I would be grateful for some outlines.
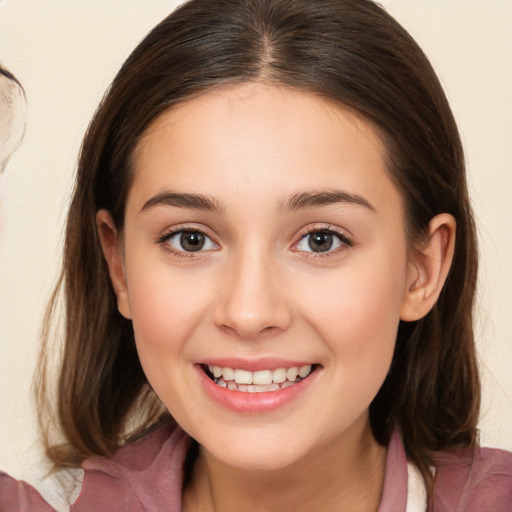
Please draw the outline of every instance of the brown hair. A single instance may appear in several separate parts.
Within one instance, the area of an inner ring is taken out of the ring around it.
[[[407,214],[407,232],[412,243],[422,238],[432,217],[443,212],[452,214],[457,222],[456,247],[452,269],[437,304],[426,317],[417,322],[400,324],[393,363],[385,382],[369,409],[375,439],[385,445],[396,427],[401,431],[408,456],[418,465],[428,483],[432,481],[428,469],[434,451],[475,444],[480,392],[473,337],[472,315],[477,269],[476,237],[467,190],[463,153],[457,128],[441,86],[425,55],[405,30],[380,7],[370,0],[192,0],[183,5],[150,32],[123,65],[98,109],[84,139],[66,230],[63,271],[60,282],[65,298],[64,340],[57,403],[57,419],[65,443],[48,447],[48,454],[58,465],[76,465],[89,455],[111,455],[125,439],[126,432],[147,427],[165,411],[147,384],[137,356],[131,324],[119,314],[97,234],[94,216],[99,208],[109,209],[118,228],[122,230],[125,205],[133,171],[130,159],[145,129],[159,114],[175,104],[221,84],[261,80],[319,94],[358,112],[376,126],[387,148],[389,172],[403,195]],[[58,287],[48,312],[43,353],[43,374],[51,349],[51,317],[55,314]],[[41,420],[49,409],[47,380],[40,380]]]

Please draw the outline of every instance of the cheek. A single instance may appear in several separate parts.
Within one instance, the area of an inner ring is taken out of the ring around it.
[[[176,355],[186,349],[185,342],[197,327],[208,306],[209,289],[185,272],[170,268],[161,262],[144,262],[144,266],[135,258],[127,264],[128,295],[135,337],[141,361],[144,367],[147,360],[153,365],[171,365]]]
[[[307,313],[309,322],[322,338],[335,362],[333,370],[337,375],[350,389],[352,393],[360,393],[366,396],[366,401],[373,399],[388,371],[392,359],[400,317],[400,310],[404,296],[406,259],[402,254],[386,257],[382,256],[371,261],[362,261],[334,272],[325,278],[323,283],[316,282],[308,294],[302,293],[307,299],[304,309]]]
[[[340,331],[351,330],[363,333],[373,329],[380,331],[396,328],[399,318],[401,305],[404,300],[406,261],[403,257],[399,262],[390,258],[386,261],[381,259],[367,261],[360,261],[350,264],[321,277],[313,276],[310,283],[306,283],[307,290],[297,291],[297,295],[304,299],[305,309],[312,312],[312,319],[317,318],[323,325]]]
[[[193,338],[207,307],[207,290],[188,279],[184,272],[177,273],[155,265],[142,272],[135,267],[134,274],[128,274],[130,306],[137,350],[142,367],[150,384],[167,408],[177,418],[187,418],[186,407],[189,403],[189,390],[193,384],[194,372],[189,371],[191,367],[190,344],[186,341]]]

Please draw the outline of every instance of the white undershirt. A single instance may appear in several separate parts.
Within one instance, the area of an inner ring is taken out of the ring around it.
[[[77,468],[75,469],[63,469],[43,478],[36,483],[30,482],[42,496],[48,504],[52,506],[57,512],[69,512],[70,506],[78,497],[80,493],[82,485],[84,473],[82,469]]]
[[[406,512],[426,512],[427,508],[427,494],[424,480],[416,466],[409,462],[407,465],[408,474],[407,493],[407,499]]]

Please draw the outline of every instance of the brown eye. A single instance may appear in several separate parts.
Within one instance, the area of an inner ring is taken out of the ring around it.
[[[302,252],[325,253],[334,252],[335,250],[344,246],[348,247],[352,246],[352,242],[342,234],[331,230],[321,229],[306,234],[301,238],[296,246],[296,250]]]
[[[179,230],[167,236],[161,241],[171,246],[174,251],[179,252],[191,253],[200,251],[217,249],[218,247],[209,237],[200,231],[188,230]]]
[[[333,234],[326,232],[316,232],[308,235],[308,245],[311,250],[315,252],[325,252],[329,250],[333,247]]]
[[[180,236],[180,244],[183,249],[188,252],[195,252],[200,250],[204,247],[205,243],[205,235],[199,232],[193,232],[183,231]]]

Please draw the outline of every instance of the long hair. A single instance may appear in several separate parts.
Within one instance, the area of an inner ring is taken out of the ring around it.
[[[429,314],[418,322],[400,323],[393,361],[388,376],[369,409],[374,437],[384,446],[395,428],[401,431],[408,456],[415,462],[428,482],[432,483],[428,468],[435,451],[476,444],[480,391],[473,336],[472,314],[476,283],[477,255],[475,231],[467,190],[464,159],[459,134],[443,90],[427,58],[409,34],[376,3],[366,0],[190,0],[155,27],[131,54],[111,84],[89,127],[82,146],[73,196],[67,222],[62,276],[48,311],[42,360],[43,374],[51,348],[52,324],[60,289],[64,300],[63,347],[55,415],[64,443],[48,446],[48,454],[58,465],[77,465],[89,455],[112,455],[130,432],[147,427],[165,411],[148,385],[137,356],[131,323],[119,314],[96,229],[95,214],[102,207],[110,211],[118,230],[122,230],[127,195],[133,175],[132,155],[149,122],[174,105],[223,84],[259,81],[312,92],[357,112],[374,125],[386,146],[388,171],[402,195],[406,208],[406,232],[411,246],[426,234],[430,219],[440,213],[450,213],[457,221],[456,246],[452,268],[438,302]],[[50,405],[48,380],[40,379],[41,418],[43,423]]]

